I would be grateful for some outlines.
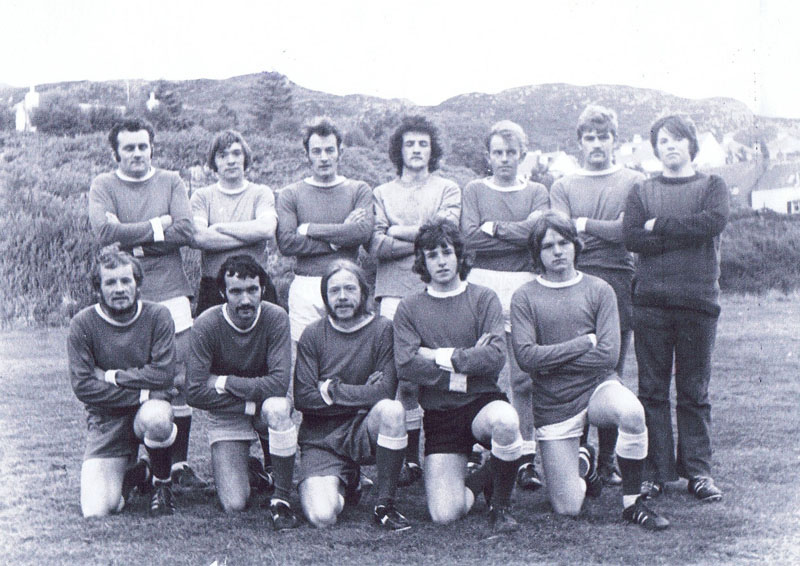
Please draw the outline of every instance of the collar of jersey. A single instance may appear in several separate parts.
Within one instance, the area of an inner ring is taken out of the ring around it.
[[[450,291],[441,292],[433,290],[431,287],[426,287],[426,292],[431,296],[437,298],[444,298],[453,297],[461,294],[466,291],[467,286],[469,282],[462,281],[457,289]]]
[[[244,183],[242,187],[235,189],[227,189],[222,186],[218,181],[217,187],[220,192],[226,195],[237,195],[242,193],[248,188],[249,184],[249,180],[244,180]]]
[[[484,179],[484,184],[491,189],[500,192],[515,192],[523,189],[527,187],[527,182],[522,179],[517,179],[515,184],[511,186],[502,186],[498,185],[491,180],[491,177]]]
[[[259,304],[256,315],[254,321],[248,328],[244,329],[239,328],[230,318],[227,309],[227,302],[221,306],[224,319],[229,325],[240,334],[245,334],[251,331],[257,324],[260,318],[261,312],[261,304]]]
[[[536,279],[541,285],[550,288],[564,288],[569,287],[575,285],[581,281],[583,277],[583,272],[578,271],[576,276],[570,280],[562,282],[555,282],[544,279],[543,275],[538,275]]]
[[[320,183],[316,181],[313,177],[308,177],[303,180],[307,184],[315,187],[326,188],[332,187],[343,183],[348,179],[343,176],[338,175],[332,182],[328,183]]]
[[[375,314],[371,314],[361,322],[355,326],[351,328],[346,328],[336,323],[332,317],[328,316],[328,320],[332,327],[336,330],[343,333],[353,333],[359,330],[367,325],[375,318]]]
[[[149,171],[141,178],[136,178],[128,176],[123,173],[117,168],[116,173],[117,177],[123,181],[136,183],[146,181],[153,177],[156,171],[155,167],[151,167]]]
[[[99,303],[95,304],[95,310],[98,315],[104,320],[108,323],[114,326],[121,327],[125,327],[130,325],[134,323],[139,317],[141,313],[142,309],[142,304],[140,300],[137,303],[137,307],[136,312],[132,319],[126,322],[121,322],[114,319],[107,314],[102,308]]]
[[[577,171],[576,174],[587,177],[604,176],[609,175],[618,171],[622,169],[622,164],[614,164],[609,168],[597,171],[585,169],[583,168]]]

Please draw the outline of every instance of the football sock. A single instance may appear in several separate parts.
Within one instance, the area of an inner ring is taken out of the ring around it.
[[[617,427],[603,427],[598,429],[598,462],[608,462],[612,460],[618,436]]]
[[[616,449],[617,459],[622,479],[623,502],[625,506],[632,496],[639,496],[646,457],[648,449],[648,441],[647,430],[641,433],[628,433],[619,429]]]
[[[269,441],[269,437],[259,435],[259,441],[262,451],[265,470],[272,466]]]
[[[582,435],[581,435],[579,444],[582,446],[588,444],[588,440],[590,429],[590,425],[586,424],[583,429]]]
[[[177,427],[174,423],[172,433],[169,438],[163,441],[156,441],[145,435],[144,443],[150,462],[150,469],[154,480],[159,479],[163,481],[170,479],[170,474],[172,466],[173,449],[178,433]]]
[[[493,475],[492,479],[493,485],[492,506],[504,507],[509,505],[512,491],[515,483],[517,470],[519,465],[518,461],[521,455],[522,447],[522,440],[520,436],[515,441],[508,445],[501,445],[492,440],[491,458]]]
[[[173,448],[173,458],[176,463],[186,462],[188,458],[189,439],[192,419],[191,414],[187,416],[178,416],[174,417],[174,423],[177,427],[178,433]]]
[[[405,461],[419,464],[419,452],[420,434],[420,430],[418,427],[417,429],[407,430],[408,442],[405,451]]]
[[[407,436],[397,437],[390,437],[379,434],[377,441],[376,459],[377,477],[377,505],[387,505],[394,500],[398,480],[403,463],[404,453],[407,443]]]
[[[275,487],[273,498],[289,501],[291,493],[297,443],[297,430],[294,425],[283,431],[279,431],[269,428],[271,458]]]
[[[486,462],[479,467],[472,473],[467,476],[465,480],[465,485],[473,494],[476,500],[480,494],[484,492],[485,487],[492,481],[492,460],[490,457]]]

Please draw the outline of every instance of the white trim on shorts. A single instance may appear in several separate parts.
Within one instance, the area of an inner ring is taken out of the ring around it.
[[[546,441],[563,440],[582,436],[584,428],[588,421],[588,402],[587,407],[574,416],[562,421],[535,428],[536,441]],[[589,399],[589,404],[599,390],[609,384],[614,383],[619,383],[618,379],[609,379],[597,385]]]
[[[326,314],[325,308],[320,289],[322,277],[314,276],[295,275],[289,289],[288,302],[291,337],[293,342],[298,342],[306,327]]]
[[[393,320],[397,309],[402,298],[393,296],[383,296],[380,301],[380,316]]]
[[[169,299],[160,302],[160,304],[168,308],[174,322],[175,328],[175,335],[192,327],[193,323],[191,312],[191,305],[187,296],[180,296]]]

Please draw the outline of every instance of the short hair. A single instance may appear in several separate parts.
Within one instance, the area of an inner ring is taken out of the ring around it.
[[[528,238],[528,246],[533,262],[535,270],[539,273],[544,273],[544,267],[541,260],[542,241],[548,229],[552,229],[568,240],[574,245],[575,251],[575,255],[574,260],[576,265],[578,257],[584,246],[572,221],[562,213],[551,211],[546,211],[535,223]]]
[[[131,117],[116,122],[111,129],[108,136],[108,140],[112,149],[115,159],[120,162],[118,134],[122,131],[135,132],[142,130],[147,130],[151,149],[151,158],[153,153],[153,147],[155,136],[155,131],[151,123],[144,119],[139,117]]]
[[[689,145],[690,159],[694,160],[699,150],[699,146],[695,123],[687,116],[674,114],[662,117],[655,121],[651,127],[650,132],[650,141],[656,157],[660,158],[657,147],[658,139],[658,134],[662,128],[666,128],[669,133],[678,140],[689,139]]]
[[[402,175],[403,165],[402,149],[403,147],[403,137],[406,133],[415,132],[426,134],[430,137],[431,149],[430,159],[428,163],[428,172],[434,171],[438,168],[440,159],[443,155],[443,149],[438,128],[429,120],[425,117],[420,115],[412,115],[403,118],[400,125],[396,128],[389,141],[389,155],[390,159],[395,166],[398,175]]]
[[[461,280],[465,280],[473,265],[473,258],[466,248],[463,237],[457,225],[450,220],[442,217],[437,217],[422,225],[414,241],[414,249],[415,257],[412,269],[415,273],[419,274],[423,282],[430,283],[432,279],[426,265],[424,251],[444,247],[449,244],[453,246],[458,262],[458,273]]]
[[[337,148],[340,148],[342,143],[342,134],[331,118],[325,116],[321,116],[313,119],[303,127],[303,138],[302,143],[307,154],[309,150],[309,140],[312,135],[316,134],[322,137],[334,135],[336,140]]]
[[[213,140],[210,147],[207,159],[207,165],[213,172],[219,172],[215,160],[217,153],[225,150],[235,143],[240,143],[244,154],[244,169],[247,170],[251,162],[251,149],[240,132],[231,129],[220,132],[216,135]]]
[[[578,117],[577,134],[579,141],[584,133],[589,131],[608,132],[617,140],[618,120],[617,115],[615,111],[606,107],[595,104],[589,104]]]
[[[271,285],[271,281],[268,275],[264,269],[252,256],[245,254],[239,254],[227,258],[221,266],[216,277],[216,282],[219,292],[225,297],[226,287],[225,276],[236,277],[243,279],[257,277],[263,293],[264,289]]]
[[[504,139],[507,143],[516,142],[519,146],[522,153],[527,152],[528,146],[528,138],[524,131],[520,125],[510,120],[501,120],[493,125],[485,139],[485,143],[487,151],[490,149],[490,143],[493,136],[497,135]]]
[[[353,274],[356,278],[360,287],[361,303],[360,308],[365,313],[371,313],[369,306],[370,289],[366,273],[361,267],[349,260],[342,259],[331,262],[321,280],[320,288],[322,297],[327,313],[331,315],[332,309],[328,301],[327,293],[329,280],[332,276],[341,271],[347,271]]]
[[[94,263],[91,274],[91,282],[93,290],[98,293],[100,292],[102,283],[101,268],[112,269],[126,265],[131,265],[134,278],[138,289],[140,287],[144,277],[142,265],[139,260],[126,252],[119,249],[119,245],[116,243],[101,249]]]

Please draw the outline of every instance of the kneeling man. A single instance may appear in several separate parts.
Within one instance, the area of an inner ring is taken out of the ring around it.
[[[587,422],[598,427],[619,427],[616,451],[622,478],[624,520],[651,530],[666,529],[670,523],[646,506],[639,492],[648,443],[643,407],[635,395],[620,382],[614,370],[618,360],[620,344],[619,320],[615,295],[611,286],[601,279],[575,270],[575,261],[583,246],[573,225],[567,217],[555,212],[547,212],[537,221],[529,239],[529,246],[539,277],[516,290],[511,306],[513,348],[519,366],[531,374],[534,390],[534,418],[549,498],[556,514],[576,515],[580,512],[585,495],[596,497],[602,488],[591,447],[579,447],[580,437]]]
[[[497,386],[498,376],[505,362],[505,335],[502,308],[498,297],[491,289],[465,282],[470,266],[458,227],[449,220],[439,218],[422,225],[416,239],[414,269],[427,285],[426,290],[406,297],[399,304],[394,320],[396,365],[399,379],[418,384],[420,388],[419,402],[424,410],[423,426],[426,439],[424,475],[428,508],[434,523],[449,523],[465,515],[471,508],[478,494],[484,493],[490,506],[490,526],[493,532],[509,532],[519,527],[509,511],[510,499],[522,447],[518,415]],[[476,442],[491,448],[491,458],[465,481],[467,458]]]
[[[408,440],[403,405],[394,399],[397,383],[393,354],[392,324],[388,319],[371,313],[367,307],[369,291],[364,271],[348,260],[337,260],[329,266],[321,281],[321,293],[328,316],[314,322],[305,329],[298,343],[294,388],[295,406],[304,414],[299,435],[301,458],[299,491],[303,510],[309,521],[318,528],[333,525],[346,504],[356,504],[360,498],[359,465],[374,462],[377,466],[377,499],[372,518],[380,528],[396,531],[408,530],[411,525],[394,507],[394,498]]]
[[[88,424],[87,443],[81,473],[81,509],[84,517],[107,515],[121,510],[133,488],[149,489],[148,481],[152,471],[152,493],[150,510],[151,514],[171,514],[174,510],[170,475],[173,445],[177,433],[170,404],[175,368],[174,324],[169,310],[162,305],[139,300],[139,290],[143,277],[142,265],[128,253],[106,248],[98,257],[92,275],[93,288],[98,297],[98,303],[82,310],[71,321],[68,339],[68,354],[71,383],[77,398],[85,404]],[[149,459],[130,464],[135,460],[140,442],[144,443]]]
[[[298,521],[289,504],[296,450],[297,432],[291,417],[291,407],[286,395],[289,388],[291,355],[288,316],[280,307],[261,300],[267,276],[263,269],[250,255],[236,255],[225,260],[217,275],[217,285],[227,302],[206,310],[196,321],[192,329],[188,374],[188,395],[191,406],[209,411],[209,441],[211,445],[212,466],[219,500],[225,512],[240,511],[246,507],[250,492],[248,469],[250,445],[259,436],[268,434],[274,478],[274,493],[270,502],[270,512],[274,530],[282,530],[298,526]]]

